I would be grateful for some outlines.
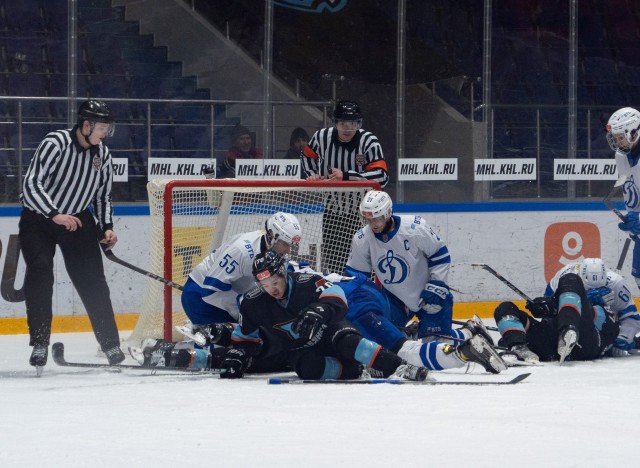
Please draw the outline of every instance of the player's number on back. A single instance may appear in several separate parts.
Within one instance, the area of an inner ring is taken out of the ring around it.
[[[236,270],[237,265],[238,267],[238,262],[232,258],[230,254],[225,254],[223,258],[219,263],[220,267],[225,269],[225,272],[229,273],[229,274]]]

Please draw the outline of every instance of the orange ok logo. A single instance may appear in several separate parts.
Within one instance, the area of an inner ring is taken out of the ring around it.
[[[601,257],[600,248],[601,243],[599,230],[595,224],[587,222],[564,222],[551,224],[547,229],[545,233],[544,244],[544,268],[545,280],[548,282],[560,268],[564,267],[566,264],[580,261],[585,258],[597,257]]]

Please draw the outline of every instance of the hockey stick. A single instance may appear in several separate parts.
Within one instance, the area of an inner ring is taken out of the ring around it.
[[[475,381],[471,380],[465,381],[439,381],[433,380],[417,381],[394,379],[379,379],[377,378],[369,380],[311,380],[295,378],[269,378],[267,383],[271,385],[276,384],[392,384],[397,385],[402,384],[425,385],[510,385],[520,383],[532,374],[529,373],[523,373],[516,376],[510,380],[506,381]]]
[[[531,298],[519,289],[509,281],[497,272],[492,268],[486,264],[472,264],[473,267],[480,267],[492,274],[507,286],[528,302],[533,302]]]
[[[623,246],[616,268],[620,272],[622,268],[628,251],[630,246],[631,241],[631,237],[627,237]]]
[[[67,361],[64,355],[64,343],[57,342],[52,345],[52,355],[55,363],[60,366],[67,367],[92,368],[99,369],[125,369],[149,371],[153,373],[160,372],[175,372],[191,374],[220,374],[226,371],[226,369],[219,369],[215,368],[203,369],[180,367],[160,366],[130,365],[122,364],[113,365],[106,363],[96,363],[74,362]]]
[[[463,325],[463,326],[467,323],[464,321],[452,320],[452,324]],[[485,328],[488,330],[493,331],[499,331],[497,327],[495,327],[489,326],[485,324]],[[452,337],[448,337],[443,335],[443,337],[450,338]]]
[[[104,255],[110,260],[125,267],[137,272],[150,278],[154,279],[172,287],[179,290],[183,290],[183,286],[174,282],[138,267],[127,262],[117,257],[111,250],[107,250],[103,247]]]
[[[618,210],[614,205],[612,199],[620,190],[627,178],[623,176],[617,180],[609,193],[603,200],[603,202],[607,208],[613,212],[623,223],[628,221],[627,217]]]
[[[626,223],[629,219],[617,209],[611,199],[619,192],[621,187],[627,179],[627,178],[623,176],[618,179],[609,193],[603,200],[603,202],[607,208],[613,212],[622,222]],[[616,268],[619,272],[622,268],[631,242],[631,237],[627,237],[625,240]]]

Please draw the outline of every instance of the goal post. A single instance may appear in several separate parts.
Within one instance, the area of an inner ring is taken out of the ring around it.
[[[184,284],[190,272],[212,251],[237,234],[263,229],[267,218],[278,211],[294,214],[301,224],[302,238],[300,245],[291,252],[292,260],[308,262],[317,271],[342,272],[348,257],[352,236],[364,224],[358,208],[364,194],[371,189],[381,190],[378,183],[366,181],[336,181],[275,180],[201,179],[195,180],[152,180],[147,185],[150,212],[149,271],[178,284]],[[173,341],[183,338],[174,331],[174,327],[188,320],[182,308],[180,298],[181,291],[151,279],[147,281],[142,310],[137,323],[127,342],[138,344],[146,338],[162,338]]]

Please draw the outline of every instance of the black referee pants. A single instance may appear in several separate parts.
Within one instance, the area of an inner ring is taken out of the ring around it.
[[[19,235],[22,253],[26,266],[24,288],[26,303],[27,320],[30,334],[30,345],[49,345],[51,331],[54,257],[56,250],[56,244],[60,247],[68,274],[82,301],[92,325],[97,340],[104,352],[120,344],[108,287],[104,274],[101,250],[98,243],[98,230],[92,214],[87,210],[75,215],[82,221],[82,227],[73,232],[69,231],[44,216],[24,208],[21,214],[19,225]],[[62,307],[70,308],[72,304],[66,304]]]

